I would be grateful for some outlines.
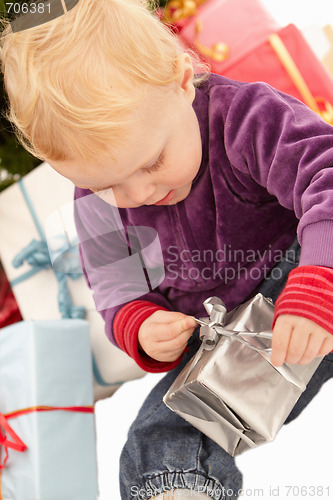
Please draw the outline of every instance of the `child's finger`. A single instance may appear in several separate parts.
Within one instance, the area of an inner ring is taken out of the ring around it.
[[[333,349],[333,337],[331,334],[329,338],[328,336],[324,341],[318,353],[318,357],[324,356],[331,352]]]
[[[166,352],[173,353],[180,350],[183,350],[186,346],[189,339],[193,333],[193,329],[189,329],[184,331],[177,336],[175,338],[159,342],[158,341],[157,347],[162,350]]]
[[[275,366],[281,366],[285,360],[290,338],[292,331],[292,327],[288,324],[277,321],[281,318],[278,318],[273,331],[272,342],[272,346],[271,363]]]
[[[168,362],[176,360],[182,353],[186,347],[188,340],[194,331],[191,329],[186,331],[179,335],[177,339],[170,340],[163,342],[154,343],[148,353],[152,357],[160,361]]]
[[[184,332],[190,329],[192,334],[197,325],[195,321],[189,317],[185,317],[181,319],[170,323],[162,323],[154,325],[154,341],[160,342],[171,341],[176,338]]]
[[[160,323],[169,324],[187,318],[189,318],[196,323],[196,322],[193,317],[184,314],[176,311],[168,311],[161,310],[157,311],[151,315],[152,323]]]
[[[321,348],[323,343],[323,339],[322,337],[311,334],[310,334],[308,342],[307,347],[303,355],[297,364],[303,365],[308,363],[318,356],[318,354]]]
[[[308,336],[303,329],[298,328],[294,328],[294,329],[290,337],[289,344],[287,350],[286,357],[285,361],[290,364],[294,364],[298,362],[302,357],[307,349],[308,341]]]

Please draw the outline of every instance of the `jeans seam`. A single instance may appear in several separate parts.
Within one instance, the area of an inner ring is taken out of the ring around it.
[[[211,480],[208,475],[196,468],[191,468],[193,469],[186,469],[186,472],[178,470],[171,470],[155,473],[157,474],[148,474],[146,475],[147,481],[153,480],[166,474],[176,474],[180,473],[184,474],[191,473],[198,475],[210,480]]]
[[[196,468],[198,471],[199,467],[199,458],[201,450],[202,450],[203,438],[202,434],[200,433],[199,443],[196,455]]]
[[[193,486],[191,484],[190,489],[206,493],[208,497],[217,498],[217,494],[219,500],[227,500],[224,491],[225,489],[218,479],[211,477],[197,469],[188,469],[185,471],[166,471],[151,475],[147,475],[143,484],[139,487],[139,491],[147,493],[147,490],[154,492],[154,495],[180,488],[177,486],[173,486],[172,482],[170,482],[168,477],[170,474],[175,475],[177,474],[181,476],[183,489],[188,489],[189,487],[184,480],[186,475],[191,474],[195,476]],[[161,479],[161,488],[156,487],[152,482],[157,479]],[[204,481],[204,485],[200,487],[198,480],[200,476]],[[148,499],[152,496],[144,496]],[[212,487],[208,486],[212,483]],[[142,495],[139,497],[143,499]]]

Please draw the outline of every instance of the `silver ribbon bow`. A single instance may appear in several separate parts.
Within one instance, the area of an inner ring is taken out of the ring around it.
[[[227,310],[225,305],[222,300],[217,297],[210,297],[204,301],[203,305],[209,315],[209,318],[194,319],[201,325],[200,332],[200,338],[202,341],[206,350],[210,350],[214,348],[221,335],[228,336],[237,336],[237,340],[251,347],[267,352],[271,352],[271,347],[268,347],[261,339],[272,340],[272,331],[254,332],[247,329],[237,331],[233,329],[229,329],[225,327],[227,316]],[[243,338],[244,335],[247,338]]]
[[[233,318],[227,313],[227,309],[222,300],[217,297],[210,297],[204,301],[203,305],[209,315],[209,318],[194,318],[200,326],[200,338],[203,344],[195,356],[199,358],[204,350],[212,350],[223,336],[232,338],[252,349],[256,350],[263,357],[271,364],[271,348],[272,330],[252,331],[242,323],[240,325],[232,321]],[[286,363],[278,367],[271,365],[289,381],[304,391],[306,387],[304,383],[288,365]],[[262,297],[270,307],[273,307],[271,300]],[[242,326],[240,330],[236,327]],[[230,318],[231,322],[227,323]]]

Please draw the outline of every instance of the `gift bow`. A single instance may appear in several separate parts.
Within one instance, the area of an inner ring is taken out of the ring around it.
[[[171,0],[164,9],[161,19],[164,23],[176,23],[182,20],[197,14],[197,8],[207,0]],[[199,35],[202,30],[202,21],[198,18],[195,25],[194,44],[197,50],[204,56],[219,62],[222,62],[229,57],[229,46],[222,42],[215,43],[212,47],[208,47],[201,43],[199,39]]]
[[[163,11],[162,22],[170,22],[174,23],[191,16],[196,15],[198,6],[205,2],[207,0],[171,0],[166,6]]]
[[[14,286],[23,280],[41,271],[52,267],[52,264],[46,240],[39,241],[33,240],[16,255],[12,262],[13,267],[17,268],[21,266],[26,262],[31,266],[31,270],[20,278],[11,282],[11,285]],[[70,263],[67,267],[67,274],[53,270],[58,283],[58,306],[63,319],[69,318],[82,319],[86,316],[86,309],[82,306],[74,306],[68,288],[68,274],[74,280],[81,277],[83,273],[73,272],[77,269],[74,267],[70,268]],[[72,249],[67,250],[67,245],[63,246],[64,251],[62,256],[69,264],[69,255]],[[74,266],[77,265],[75,261]]]
[[[23,452],[28,448],[10,426],[7,420],[8,416],[0,413],[0,450],[2,445],[5,450],[5,457],[2,463],[0,458],[0,470],[4,467],[8,458],[8,447],[20,452]],[[11,442],[6,436],[6,434],[12,438]]]
[[[289,52],[280,37],[276,34],[272,34],[269,38],[270,43],[277,56],[282,64],[305,102],[311,110],[315,112],[323,119],[331,125],[333,125],[333,106],[327,99],[320,97],[314,97],[311,92],[302,75],[298,69]]]
[[[195,30],[195,34],[194,43],[196,48],[205,56],[218,62],[222,62],[226,60],[229,56],[230,51],[229,47],[226,43],[220,42],[215,43],[212,47],[207,47],[201,43],[199,39],[199,35],[202,30],[202,22],[199,18],[196,23]]]
[[[272,339],[272,331],[258,332],[251,332],[247,330],[241,331],[232,330],[225,327],[227,309],[222,300],[216,297],[211,297],[206,299],[203,304],[210,318],[195,318],[197,322],[201,325],[200,332],[200,338],[203,342],[205,350],[210,350],[214,348],[221,335],[229,337],[233,336],[237,336],[237,340],[246,345],[257,350],[261,350],[268,353],[271,353],[271,348],[266,346],[260,339]],[[247,336],[249,340],[243,338],[242,336]]]

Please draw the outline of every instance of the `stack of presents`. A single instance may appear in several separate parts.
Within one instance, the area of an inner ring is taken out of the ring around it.
[[[111,396],[124,381],[140,377],[145,374],[128,356],[110,343],[105,334],[103,320],[96,308],[91,291],[87,285],[81,269],[73,212],[74,185],[58,174],[45,162],[0,194],[0,225],[1,229],[0,252],[2,264],[1,285],[0,338],[0,500],[92,500],[98,498],[94,417],[94,404],[97,400]],[[52,266],[54,255],[64,255],[66,267],[63,273]]]
[[[182,45],[196,53],[200,60],[208,64],[213,72],[235,80],[248,82],[263,81],[284,92],[293,96],[306,103],[311,109],[319,114],[326,120],[333,123],[333,29],[329,25],[323,28],[322,35],[326,40],[327,46],[320,61],[299,29],[291,24],[282,28],[264,7],[264,3],[259,0],[189,0],[171,0],[160,14],[163,21],[177,34]]]
[[[111,344],[104,333],[104,323],[95,306],[92,294],[82,274],[73,214],[73,185],[44,163],[0,194],[0,255],[2,266],[0,272],[0,500],[95,500],[98,496],[95,439],[94,405],[97,400],[111,396],[123,382],[145,375],[129,357]],[[296,25],[281,28],[258,0],[172,0],[159,13],[160,19],[176,33],[182,45],[192,50],[217,73],[236,80],[251,82],[263,81],[301,100],[328,122],[333,124],[333,53],[332,28],[328,26],[323,30],[328,48],[321,62]],[[52,233],[55,251],[66,254],[69,267],[63,274],[52,266],[52,249],[46,235],[48,231]]]

